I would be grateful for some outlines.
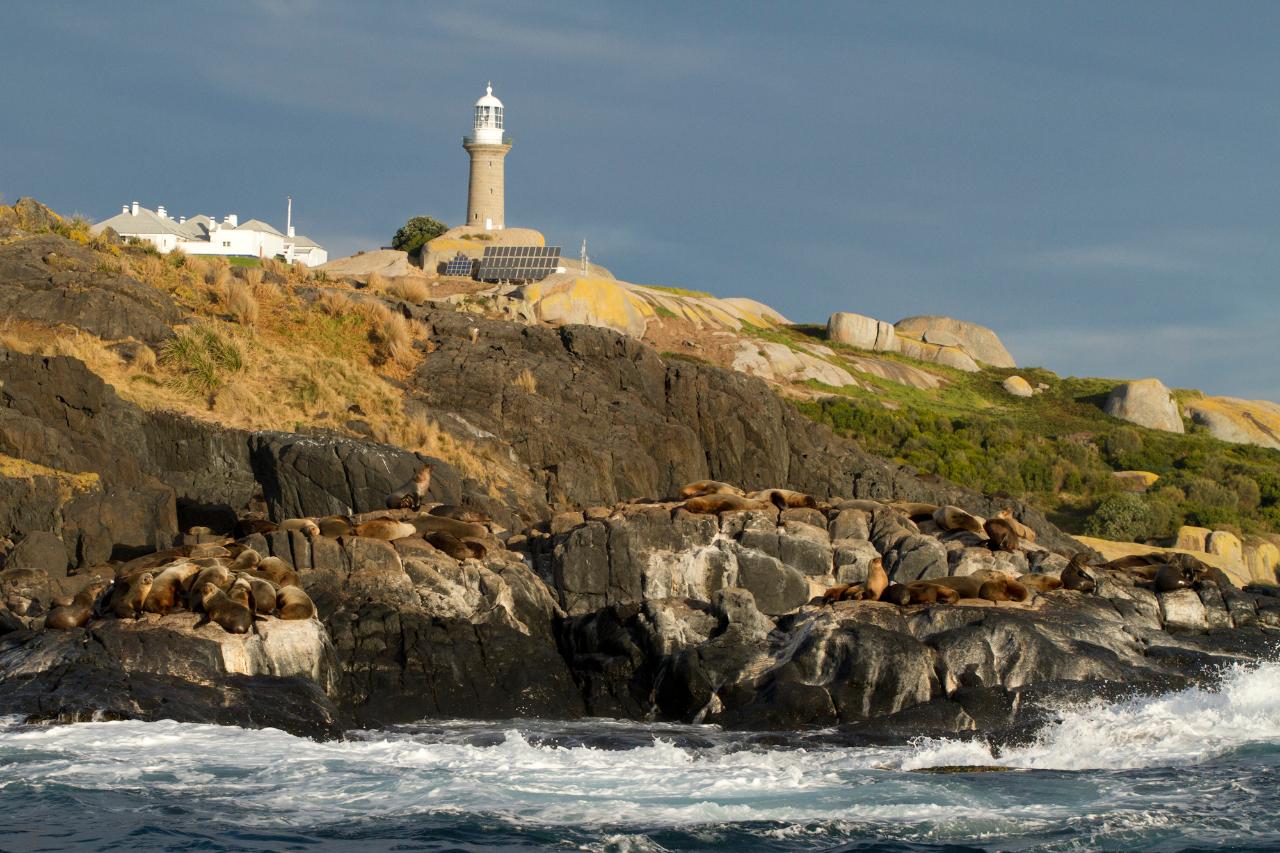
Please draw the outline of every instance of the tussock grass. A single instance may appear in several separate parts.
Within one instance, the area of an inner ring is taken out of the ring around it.
[[[240,372],[244,367],[243,352],[236,343],[211,324],[201,324],[182,330],[162,347],[159,362],[173,372],[167,383],[172,387],[191,396],[212,396],[224,385],[230,375]]]
[[[530,394],[537,394],[537,382],[536,378],[530,369],[526,368],[519,373],[512,384]]]
[[[376,272],[369,274],[366,280],[366,284],[369,290],[379,293],[385,292],[386,286],[386,282],[383,276]]]
[[[228,281],[224,291],[226,308],[229,313],[236,322],[246,326],[253,326],[257,324],[260,312],[260,306],[252,284],[232,278]]]
[[[389,282],[384,289],[387,295],[416,304],[422,304],[429,298],[430,290],[426,283],[416,278],[408,277],[400,277]]]

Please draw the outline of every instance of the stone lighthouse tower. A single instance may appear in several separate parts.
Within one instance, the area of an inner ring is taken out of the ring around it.
[[[504,159],[511,147],[510,141],[504,141],[504,108],[501,101],[493,96],[491,84],[486,87],[486,94],[477,101],[474,108],[474,135],[463,139],[463,146],[470,156],[470,176],[466,225],[491,230],[504,228]]]

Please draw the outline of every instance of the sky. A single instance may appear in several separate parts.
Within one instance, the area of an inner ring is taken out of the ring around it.
[[[347,3],[322,0],[92,3],[0,3],[0,192],[7,203],[31,195],[59,211],[103,219],[133,200],[177,214],[256,217],[282,226],[286,195],[294,197],[295,226],[338,256],[385,245],[407,217],[425,214],[458,225],[465,215],[468,160],[460,143],[487,80],[504,103],[513,148],[506,161],[506,224],[537,228],[574,258],[581,242],[620,279],[759,298],[796,322],[821,323],[838,310],[894,321],[915,314],[944,314],[991,326],[1022,365],[1044,366],[1064,376],[1158,377],[1171,387],[1280,401],[1276,348],[1280,259],[1280,49],[1280,3],[1072,2],[601,3]]]

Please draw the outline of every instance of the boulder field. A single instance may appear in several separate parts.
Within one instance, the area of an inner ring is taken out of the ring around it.
[[[43,624],[57,594],[70,595],[102,578],[131,570],[129,564],[68,572],[64,563],[0,571],[0,712],[41,720],[160,718],[282,728],[319,739],[351,727],[369,727],[433,717],[489,718],[599,716],[708,723],[763,730],[835,726],[870,737],[976,732],[1002,737],[1036,724],[1050,701],[1130,690],[1162,690],[1212,678],[1221,665],[1266,659],[1280,636],[1280,600],[1257,588],[1243,590],[1215,571],[1198,588],[1159,592],[1122,571],[1100,571],[1096,593],[1053,590],[1016,604],[963,599],[955,605],[898,606],[873,600],[815,604],[811,596],[833,583],[859,583],[878,559],[896,583],[986,571],[1057,576],[1067,557],[1029,541],[1013,552],[993,551],[981,537],[912,520],[888,505],[859,501],[857,509],[754,509],[710,515],[689,513],[677,503],[626,502],[561,513],[506,537],[481,558],[454,559],[415,535],[390,542],[357,536],[334,538],[294,529],[254,533],[236,542],[202,528],[179,537],[183,544],[158,556],[171,560],[210,547],[248,548],[289,565],[316,606],[316,619],[290,623],[267,617],[249,634],[230,634],[187,613],[143,614],[136,620],[95,617],[82,628],[55,630]]]

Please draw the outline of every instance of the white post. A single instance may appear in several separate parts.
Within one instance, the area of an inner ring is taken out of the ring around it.
[[[292,201],[291,196],[287,196],[286,235],[291,238],[295,236],[292,224],[291,216],[292,206]]]

